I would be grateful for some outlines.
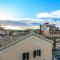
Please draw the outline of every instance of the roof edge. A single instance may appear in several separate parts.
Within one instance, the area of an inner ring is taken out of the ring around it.
[[[28,34],[22,38],[9,44],[1,48],[0,47],[0,52],[6,49],[7,48],[8,48],[16,44],[17,43],[18,43],[29,37],[33,35],[37,36],[39,38],[44,39],[42,40],[47,41],[52,44],[54,43],[50,41],[52,40],[48,40],[48,39],[41,36],[37,34],[33,33],[30,33]],[[17,37],[17,39],[18,39],[18,38]]]

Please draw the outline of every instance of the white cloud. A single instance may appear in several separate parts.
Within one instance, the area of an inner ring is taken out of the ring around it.
[[[53,11],[51,14],[53,18],[60,18],[60,10],[56,10],[58,11]]]
[[[40,12],[35,16],[38,18],[60,18],[60,10],[55,10],[57,11],[47,12],[41,12],[40,14]]]
[[[34,22],[43,24],[47,22],[50,24],[55,24],[57,28],[58,26],[60,29],[60,21],[58,20],[55,21],[55,20],[48,18],[50,19],[29,19],[25,21],[29,24],[30,24],[30,27],[32,29],[38,29],[40,27],[38,25],[36,26],[31,25],[31,23],[33,23]],[[29,27],[29,26],[27,27],[28,29]]]
[[[43,18],[42,20],[44,21],[41,23],[49,22],[51,24],[56,24],[57,27],[60,27],[60,10],[55,10],[57,11],[47,12],[41,12],[40,14],[40,12],[35,16],[40,19]],[[53,20],[53,18],[57,18],[59,20]]]
[[[6,13],[0,13],[0,20],[4,21],[8,20],[13,21],[19,21],[24,19],[22,18],[10,15]]]
[[[43,12],[44,13],[39,13],[35,16],[38,18],[48,18],[46,17],[51,18],[51,15],[49,13]]]
[[[42,12],[37,14],[36,16],[37,18],[36,19],[28,18],[22,18],[14,16],[12,16],[8,14],[6,14],[0,13],[0,20],[6,21],[4,20],[17,21],[22,21],[28,25],[29,26],[22,26],[24,27],[20,26],[20,27],[16,29],[21,29],[19,28],[24,29],[32,28],[30,29],[35,28],[33,29],[38,28],[39,28],[39,26],[35,26],[31,24],[34,22],[44,24],[45,22],[49,22],[51,24],[56,24],[56,26],[60,27],[60,21],[59,20],[55,21],[49,18],[59,18],[60,18],[60,10],[55,10],[57,11],[49,12]],[[41,19],[42,18],[47,18],[49,19]],[[39,17],[40,19],[38,19]],[[14,26],[14,28],[15,28],[15,27]]]

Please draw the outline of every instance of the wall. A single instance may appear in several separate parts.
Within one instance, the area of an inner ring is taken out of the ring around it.
[[[45,41],[42,39],[40,39],[35,36],[32,36],[28,38],[23,41],[20,42],[11,47],[4,50],[0,52],[0,60],[22,60],[22,53],[27,52],[29,52],[30,56],[29,55],[29,60],[43,60],[45,57],[45,60],[52,60],[52,46],[49,42]],[[33,58],[33,51],[38,49],[41,49],[41,56],[39,56],[35,58]]]

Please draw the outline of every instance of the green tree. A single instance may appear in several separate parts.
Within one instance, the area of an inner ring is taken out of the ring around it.
[[[14,31],[15,30],[11,30],[9,33],[9,37],[13,35]]]

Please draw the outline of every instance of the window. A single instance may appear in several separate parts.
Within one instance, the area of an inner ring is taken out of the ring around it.
[[[36,57],[36,51],[33,51],[33,57]]]
[[[25,53],[23,53],[22,56],[22,60],[29,60],[29,52]]]
[[[41,56],[41,51],[39,50],[37,50],[37,56]]]
[[[41,56],[41,50],[37,50],[33,51],[33,57],[40,56]]]

